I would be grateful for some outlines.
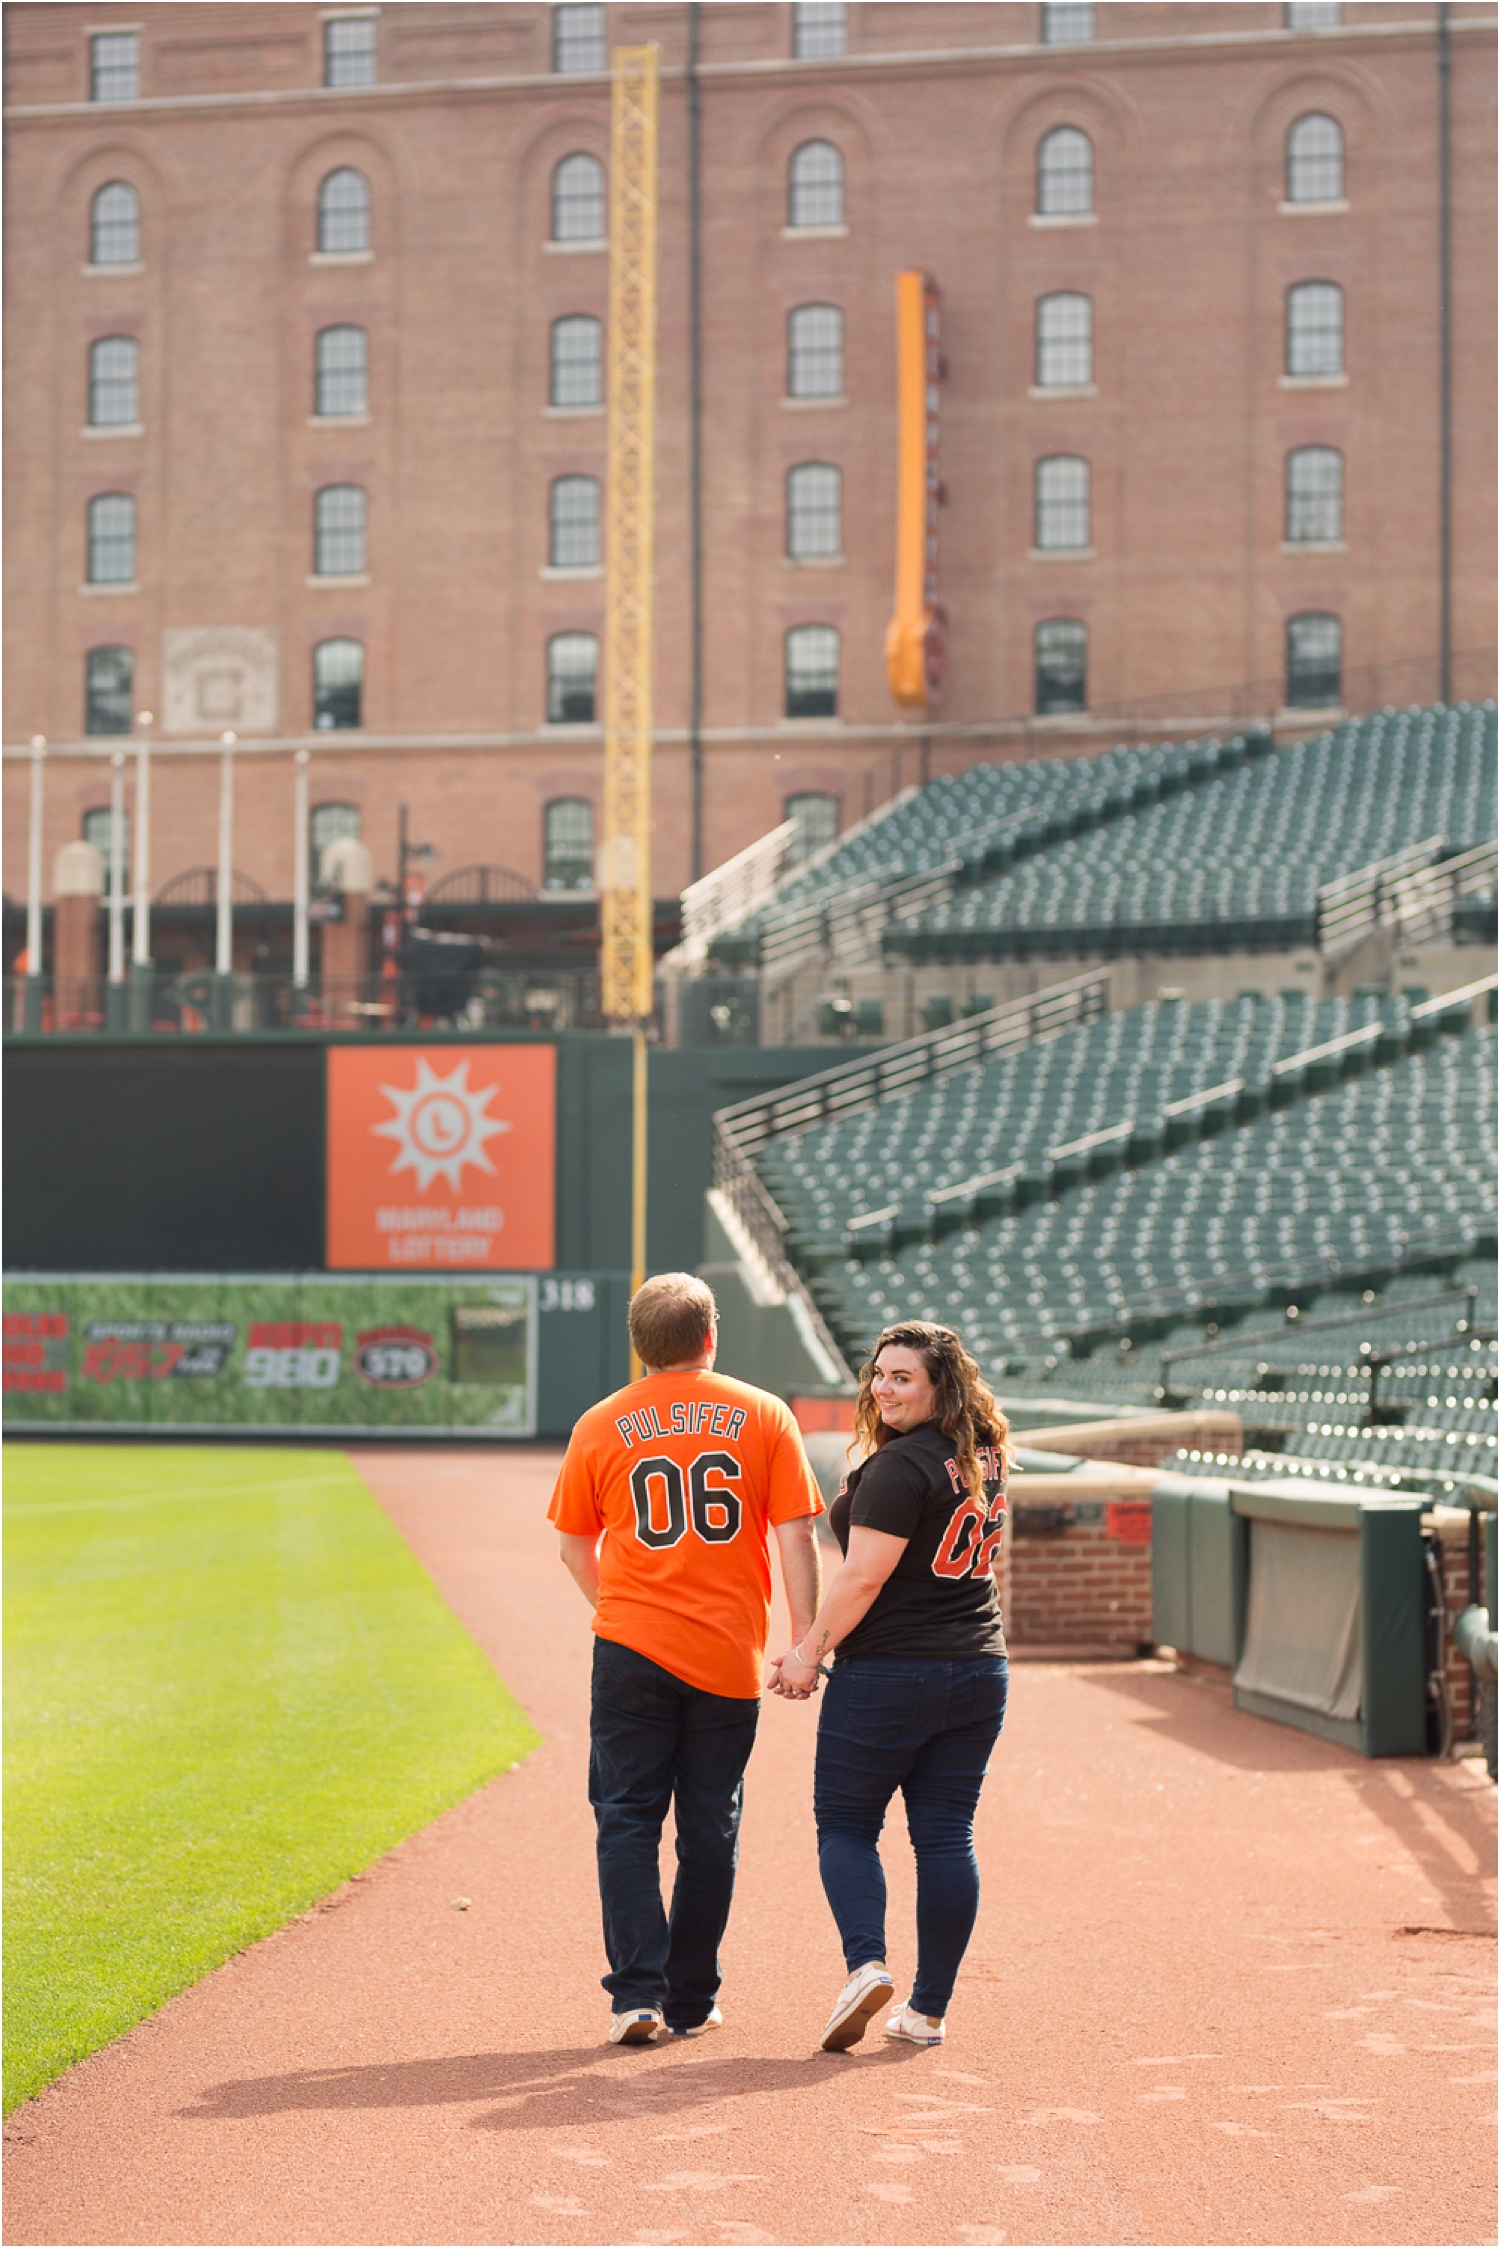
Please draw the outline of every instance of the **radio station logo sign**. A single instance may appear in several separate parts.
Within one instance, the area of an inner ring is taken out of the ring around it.
[[[440,1368],[440,1357],[431,1335],[412,1327],[391,1325],[359,1334],[353,1365],[361,1381],[385,1390],[414,1389],[430,1381]]]
[[[228,1323],[192,1321],[137,1320],[133,1321],[89,1321],[84,1327],[85,1348],[80,1373],[81,1379],[101,1384],[162,1380],[170,1378],[212,1378],[220,1373],[236,1339],[236,1327]]]
[[[3,1320],[3,1387],[5,1392],[62,1392],[68,1390],[70,1321],[67,1312],[7,1312]]]
[[[338,1383],[342,1362],[342,1325],[332,1322],[253,1321],[248,1328],[244,1379],[247,1387],[258,1389],[331,1389]]]
[[[554,1262],[556,1055],[551,1044],[519,1046],[346,1048],[328,1052],[327,1261],[331,1269],[447,1271],[544,1269]]]

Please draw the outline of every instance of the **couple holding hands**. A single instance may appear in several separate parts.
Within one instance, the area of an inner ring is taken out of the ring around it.
[[[792,1624],[792,1641],[763,1680],[780,1697],[806,1701],[826,1682],[819,1715],[814,1794],[820,1875],[841,1941],[848,1978],[820,2035],[824,2051],[847,2050],[888,2005],[887,2035],[930,2047],[943,2043],[948,2003],[976,1918],[980,1888],[972,1825],[989,1758],[1004,1719],[1008,1672],[994,1569],[1004,1531],[1008,1423],[954,1331],[922,1320],[887,1326],[862,1370],[854,1426],[861,1451],[829,1513],[843,1561],[823,1592],[814,1523],[823,1510],[794,1419],[780,1399],[714,1372],[718,1317],[710,1288],[688,1273],[650,1279],[630,1301],[630,1337],[643,1377],[588,1411],[575,1426],[549,1510],[566,1565],[594,1611],[590,1776],[614,2044],[693,2036],[721,2025],[719,1945],[732,1903],[745,1770],[757,1729],[770,1617],[769,1539],[775,1534]],[[917,1864],[917,1971],[902,2004],[886,1962],[886,1887],[877,1844],[891,1796],[900,1787]],[[677,1871],[669,1913],[661,1900],[658,1851],[668,1808],[675,1812]]]

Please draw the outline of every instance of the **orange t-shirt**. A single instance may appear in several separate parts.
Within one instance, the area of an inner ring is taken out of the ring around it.
[[[824,1511],[792,1414],[781,1401],[751,1386],[709,1371],[649,1374],[587,1411],[575,1425],[549,1509],[549,1518],[561,1533],[605,1536],[600,1553],[600,1595],[593,1628],[601,1637],[630,1647],[693,1686],[726,1697],[758,1696],[770,1621],[769,1529],[778,1524]]]

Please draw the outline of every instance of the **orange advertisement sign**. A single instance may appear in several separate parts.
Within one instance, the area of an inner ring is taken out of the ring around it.
[[[411,1046],[331,1048],[327,1056],[327,1264],[333,1270],[469,1271],[546,1269],[554,1264],[556,1050],[550,1043],[507,1046]]]

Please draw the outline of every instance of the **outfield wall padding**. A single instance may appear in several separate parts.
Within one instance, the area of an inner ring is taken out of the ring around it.
[[[579,1414],[629,1378],[625,1320],[628,1274],[572,1273],[452,1277],[291,1274],[9,1274],[4,1285],[4,1423],[8,1434],[168,1434],[441,1438],[566,1438]]]

